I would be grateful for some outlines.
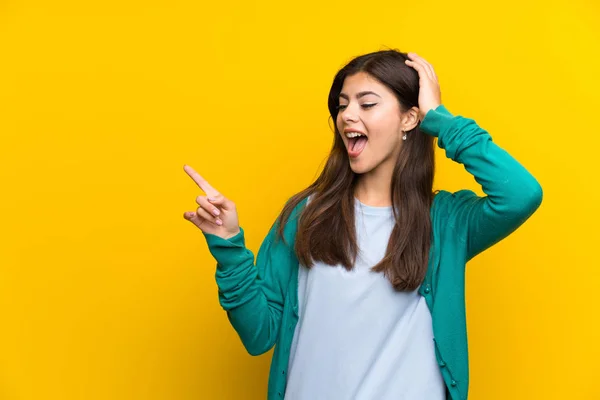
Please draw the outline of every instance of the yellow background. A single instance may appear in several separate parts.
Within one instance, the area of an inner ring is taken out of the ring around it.
[[[213,263],[199,230],[181,217],[184,211],[193,210],[198,189],[182,170],[184,162],[193,166],[238,205],[249,248],[255,251],[287,198],[312,182],[332,142],[325,99],[335,72],[354,55],[390,47],[419,53],[434,65],[440,78],[443,102],[453,113],[473,118],[540,180],[545,195],[542,207],[519,231],[468,264],[467,291],[471,370],[471,399],[600,399],[600,315],[598,243],[598,119],[600,14],[597,2],[580,0],[531,2],[513,0],[485,5],[480,1],[330,1],[285,3],[273,1],[1,1],[0,7],[0,400],[190,399],[265,399],[270,354],[255,358],[247,355],[218,304]],[[438,151],[437,189],[478,189],[472,177]]]

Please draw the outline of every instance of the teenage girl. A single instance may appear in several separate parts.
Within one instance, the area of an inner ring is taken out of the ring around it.
[[[534,177],[508,153],[494,143],[490,135],[473,120],[453,115],[442,105],[438,80],[432,66],[417,54],[386,50],[358,56],[336,74],[327,100],[330,114],[335,123],[334,143],[322,173],[313,184],[290,199],[260,247],[257,258],[245,246],[243,229],[239,227],[236,206],[187,165],[184,169],[207,195],[197,197],[198,209],[183,216],[201,230],[217,263],[216,277],[220,303],[248,352],[255,356],[274,348],[268,388],[268,399],[311,400],[414,400],[467,399],[469,378],[465,304],[465,263],[512,232],[528,219],[542,202],[542,189]],[[480,197],[471,191],[433,191],[435,137],[448,158],[462,164],[482,187],[486,196]]]

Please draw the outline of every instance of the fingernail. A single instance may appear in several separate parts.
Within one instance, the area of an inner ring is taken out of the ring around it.
[[[219,219],[217,219],[216,222],[217,225],[221,226],[223,224],[221,220]]]
[[[220,214],[220,211],[217,209],[213,209],[213,213],[216,217],[217,216]]]
[[[210,201],[215,201],[216,199],[212,197],[208,197],[207,200]]]

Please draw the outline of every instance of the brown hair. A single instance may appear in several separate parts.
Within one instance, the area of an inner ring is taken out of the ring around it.
[[[292,197],[285,206],[279,218],[279,234],[283,239],[283,229],[293,210],[300,202],[310,196],[310,201],[300,215],[295,243],[295,251],[300,263],[310,268],[316,260],[329,265],[343,265],[348,271],[352,268],[358,252],[354,220],[355,199],[354,188],[358,176],[351,170],[347,152],[336,125],[340,94],[345,78],[364,71],[390,89],[396,96],[403,112],[418,104],[419,84],[418,72],[405,64],[408,55],[397,50],[383,50],[355,57],[335,75],[329,94],[328,105],[330,116],[334,122],[334,143],[323,170],[318,178],[309,187]],[[420,132],[418,124],[413,130],[408,132],[408,139],[403,144],[394,170],[391,184],[393,213],[396,222],[391,234],[384,258],[373,267],[373,271],[383,271],[396,290],[413,290],[420,286],[426,274],[431,234],[430,209],[434,195],[432,190],[434,173],[434,137]]]

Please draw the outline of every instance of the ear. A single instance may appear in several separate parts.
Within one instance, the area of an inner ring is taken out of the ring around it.
[[[405,131],[409,131],[415,128],[419,122],[419,110],[417,107],[413,107],[402,114],[401,120],[402,130]]]

